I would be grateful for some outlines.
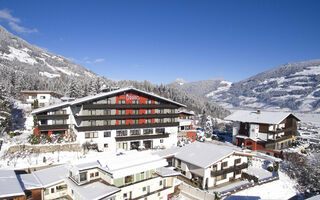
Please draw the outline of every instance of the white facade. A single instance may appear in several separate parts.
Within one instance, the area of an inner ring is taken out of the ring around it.
[[[62,102],[60,99],[60,95],[56,95],[56,94],[49,91],[47,92],[35,91],[32,93],[28,93],[28,91],[22,91],[25,97],[25,102],[31,105],[33,105],[36,99],[38,102],[38,106],[41,107],[50,106],[48,105],[56,104]]]

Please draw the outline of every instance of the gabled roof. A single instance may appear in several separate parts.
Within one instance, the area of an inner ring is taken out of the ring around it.
[[[147,95],[160,99],[164,101],[169,102],[178,106],[182,107],[186,107],[185,105],[169,99],[167,98],[165,98],[155,94],[146,92],[132,87],[126,87],[128,88],[124,88],[108,92],[104,92],[94,95],[92,95],[81,98],[75,100],[70,102],[66,102],[53,105],[46,107],[36,109],[31,113],[34,114],[40,113],[42,112],[56,108],[73,105],[81,104],[86,102],[89,101],[100,99],[106,97],[112,96],[116,94],[126,92],[133,91]]]
[[[25,194],[22,188],[14,171],[12,170],[0,170],[0,198],[11,197],[21,196],[25,195]]]
[[[59,166],[51,167],[50,168],[44,169],[38,171],[34,171],[33,173],[39,181],[43,186],[43,187],[47,187],[61,182],[64,181],[65,178],[68,174],[68,170],[67,166],[63,165]]]
[[[138,152],[140,153],[135,153],[117,156],[111,156],[105,159],[101,159],[98,161],[102,164],[102,169],[106,171],[111,174],[112,174],[113,178],[119,178],[149,170],[154,169],[155,169],[166,166],[168,164],[166,160],[156,155],[153,155],[149,152]]]
[[[238,153],[242,153],[240,148],[232,146],[227,146],[223,144],[204,143],[196,141],[192,143],[185,146],[177,153],[176,152],[175,158],[191,164],[202,168],[206,168],[224,158],[236,152]]]
[[[80,186],[75,184],[74,182],[67,178],[66,177],[66,181],[68,185],[78,196],[79,199],[80,197],[80,200],[96,200],[103,199],[120,191],[120,189],[116,187],[107,185],[103,183],[99,182],[95,182],[88,184]]]
[[[42,188],[42,185],[35,175],[33,173],[31,174],[22,174],[18,175],[19,179],[20,182],[24,190],[30,190]]]
[[[36,90],[24,90],[20,92],[23,94],[50,94],[56,96],[62,97],[63,95],[60,94],[52,91],[48,91]]]
[[[283,112],[278,112],[262,111],[258,112],[258,111],[239,110],[226,117],[225,120],[241,122],[253,123],[264,124],[278,124],[282,122],[285,119],[290,116],[292,116],[298,120],[299,121],[300,121],[296,116],[291,113]]]

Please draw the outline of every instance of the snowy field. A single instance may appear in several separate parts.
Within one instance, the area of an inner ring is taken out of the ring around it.
[[[226,200],[235,199],[243,200],[248,199],[252,199],[247,197],[260,197],[254,199],[288,199],[298,194],[298,192],[295,188],[295,186],[296,182],[288,177],[286,174],[280,171],[279,174],[279,180],[274,181],[272,182],[257,186],[238,192],[234,194],[229,197],[225,198]],[[233,198],[236,196],[238,198]]]

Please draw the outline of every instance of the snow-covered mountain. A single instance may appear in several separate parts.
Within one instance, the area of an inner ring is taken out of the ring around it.
[[[232,108],[232,107],[251,108],[295,110],[302,111],[315,111],[320,112],[320,60],[311,60],[306,62],[290,63],[279,66],[268,71],[261,73],[242,81],[231,84],[227,82],[225,86],[226,87],[214,88],[204,96],[225,107]]]
[[[57,78],[65,76],[84,77],[97,77],[97,75],[89,70],[79,65],[75,64],[68,59],[64,57],[50,53],[36,46],[32,45],[20,38],[10,33],[4,28],[0,25],[0,64],[17,70],[28,71],[28,73],[36,74],[48,78]]]
[[[167,85],[169,86],[183,90],[192,94],[195,94],[201,96],[205,96],[209,93],[213,91],[217,91],[224,90],[224,88],[228,87],[232,84],[222,79],[214,79],[204,80],[193,82],[187,82],[182,79],[181,80],[180,78]]]

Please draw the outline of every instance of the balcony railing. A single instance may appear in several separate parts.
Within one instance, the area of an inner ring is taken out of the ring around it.
[[[234,166],[224,169],[216,171],[211,171],[211,176],[214,177],[219,176],[225,174],[226,174],[237,171],[238,170],[244,169],[248,167],[248,163],[242,163],[244,164]]]
[[[142,124],[134,124],[118,125],[114,125],[96,126],[83,126],[77,127],[75,128],[79,131],[90,131],[105,130],[109,130],[126,129],[144,128],[165,127],[178,126],[179,126],[179,122],[173,122],[171,123],[160,123]]]
[[[54,125],[39,125],[38,128],[40,131],[44,131],[57,130],[64,130],[68,129],[68,124],[56,124]]]
[[[69,115],[67,114],[58,114],[56,115],[37,115],[37,119],[39,120],[52,119],[68,119],[69,117]]]
[[[104,120],[121,119],[141,119],[160,118],[170,118],[177,117],[180,115],[178,114],[129,114],[127,115],[80,115],[75,117],[76,119],[83,120]]]
[[[175,109],[179,108],[179,106],[171,104],[85,104],[84,106],[83,104],[83,109],[105,109],[103,108],[112,109],[140,109],[138,108],[145,109],[155,109],[160,108]]]
[[[117,142],[120,141],[124,141],[141,140],[150,139],[165,138],[169,137],[169,134],[167,133],[163,134],[159,134],[143,135],[137,135],[123,136],[119,136],[115,137],[115,138]]]
[[[267,131],[266,133],[274,134],[283,133],[281,132],[293,131],[297,129],[293,127],[289,127],[289,128],[278,129],[273,131]]]

